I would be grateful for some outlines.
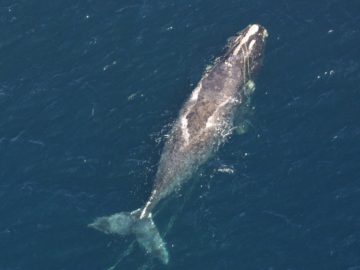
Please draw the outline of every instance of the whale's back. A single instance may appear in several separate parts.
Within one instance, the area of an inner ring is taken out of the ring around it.
[[[232,41],[225,55],[217,59],[214,65],[204,75],[181,110],[179,116],[172,129],[164,147],[157,172],[154,189],[157,193],[152,196],[156,202],[170,193],[192,175],[194,171],[209,158],[228,137],[232,133],[234,113],[244,102],[247,95],[246,86],[248,82],[252,80],[256,72],[261,65],[267,32],[265,28],[256,24],[249,26],[239,33]]]

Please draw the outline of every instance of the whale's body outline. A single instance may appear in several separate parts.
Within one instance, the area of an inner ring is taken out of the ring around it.
[[[265,41],[268,35],[267,30],[258,24],[254,24],[247,27],[231,40],[225,55],[217,59],[213,67],[205,73],[187,101],[183,106],[178,117],[171,130],[163,149],[155,179],[153,189],[149,199],[143,207],[132,212],[122,212],[106,217],[97,218],[90,226],[105,233],[124,235],[134,233],[139,243],[147,252],[158,258],[166,265],[169,260],[169,255],[165,244],[152,219],[152,211],[161,200],[183,184],[224,142],[232,132],[234,115],[238,107],[245,103],[247,96],[246,85],[250,82],[262,63]]]

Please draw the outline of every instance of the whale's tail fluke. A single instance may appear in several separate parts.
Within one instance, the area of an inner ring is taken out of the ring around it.
[[[167,264],[169,260],[169,256],[166,247],[165,243],[159,233],[155,225],[151,216],[140,218],[141,208],[132,212],[125,212],[117,213],[113,215],[105,217],[101,217],[97,218],[94,222],[88,225],[90,227],[98,230],[107,234],[112,234],[125,235],[129,234],[134,233],[139,244],[144,248],[146,252],[158,258],[165,264]]]

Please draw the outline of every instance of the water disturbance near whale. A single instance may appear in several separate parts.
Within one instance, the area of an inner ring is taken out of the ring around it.
[[[155,225],[152,218],[152,211],[159,201],[170,194],[189,178],[222,145],[234,130],[233,122],[235,113],[242,106],[246,106],[248,97],[251,93],[249,85],[253,86],[253,77],[261,65],[265,42],[268,34],[265,28],[257,24],[247,26],[231,40],[226,53],[216,61],[213,67],[205,73],[189,98],[185,103],[180,112],[177,120],[174,124],[162,152],[151,195],[145,206],[132,212],[122,212],[110,216],[98,218],[89,226],[105,233],[123,235],[134,234],[139,244],[144,248],[146,252],[159,259],[166,265],[169,261],[169,255],[165,243]]]

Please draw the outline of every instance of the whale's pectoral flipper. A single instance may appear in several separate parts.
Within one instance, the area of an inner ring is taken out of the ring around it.
[[[119,213],[106,217],[101,217],[97,218],[94,222],[88,225],[90,227],[98,230],[107,234],[112,234],[125,235],[129,234],[134,233],[139,244],[144,248],[146,252],[158,258],[165,264],[167,264],[169,260],[169,256],[166,247],[165,243],[159,233],[155,225],[151,216],[140,218],[141,209],[131,212],[123,212]]]

